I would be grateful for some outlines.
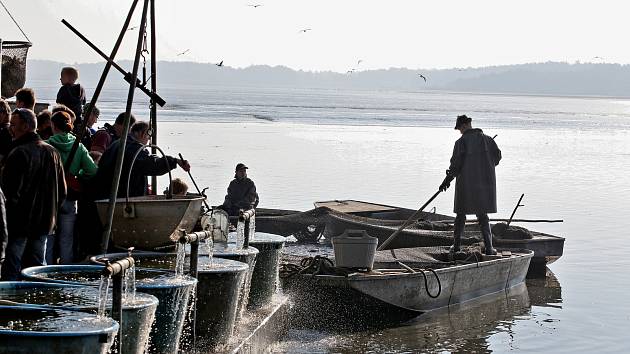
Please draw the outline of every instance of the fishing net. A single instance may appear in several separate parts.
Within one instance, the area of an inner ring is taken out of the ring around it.
[[[1,93],[0,93],[2,97],[12,97],[18,89],[22,88],[26,81],[26,69],[28,49],[33,45],[29,42],[21,41],[3,41],[2,46]]]

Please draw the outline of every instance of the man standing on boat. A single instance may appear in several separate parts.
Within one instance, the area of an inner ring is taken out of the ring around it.
[[[248,167],[242,163],[238,163],[236,166],[234,179],[230,182],[224,202],[219,208],[224,209],[230,216],[238,215],[240,209],[246,210],[256,208],[259,202],[259,197],[256,191],[256,187],[253,181],[247,177],[247,171]]]
[[[438,189],[443,192],[448,189],[452,180],[456,178],[454,205],[454,212],[457,214],[454,227],[454,243],[452,250],[457,253],[460,249],[467,214],[476,214],[484,240],[486,256],[496,254],[496,250],[492,246],[492,236],[489,221],[488,213],[496,213],[496,182],[495,167],[501,159],[501,152],[493,138],[486,136],[480,128],[472,129],[471,118],[464,115],[459,115],[455,127],[462,135],[455,143],[447,175]]]

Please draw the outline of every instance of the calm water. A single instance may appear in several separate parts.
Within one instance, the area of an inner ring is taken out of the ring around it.
[[[429,93],[363,92],[218,88],[201,90],[165,89],[162,94],[171,105],[160,112],[159,144],[170,154],[182,153],[193,164],[192,172],[200,186],[208,186],[211,203],[220,205],[236,162],[246,162],[257,185],[263,207],[309,209],[315,200],[356,199],[417,208],[438,189],[459,132],[452,130],[455,115],[465,113],[473,117],[473,124],[495,138],[504,155],[497,169],[499,217],[508,217],[521,193],[526,195],[516,217],[565,219],[563,224],[522,225],[566,237],[564,257],[549,267],[555,276],[529,282],[526,289],[517,294],[503,294],[479,304],[425,316],[395,328],[347,334],[295,331],[273,350],[280,352],[387,352],[391,353],[459,351],[494,352],[628,352],[630,324],[628,237],[630,223],[625,216],[630,205],[630,148],[630,102],[617,99],[534,97]],[[122,110],[124,92],[111,91],[102,105],[105,117]],[[453,189],[439,196],[434,203],[440,213],[452,213]],[[144,104],[138,104],[138,116],[146,116]],[[187,178],[179,169],[174,175]]]

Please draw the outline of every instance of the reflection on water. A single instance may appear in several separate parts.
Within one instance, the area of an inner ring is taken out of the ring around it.
[[[523,322],[533,321],[545,330],[553,330],[555,320],[543,309],[547,307],[562,308],[561,287],[555,275],[548,270],[546,278],[528,279],[526,284],[522,284],[507,291],[483,297],[461,304],[423,314],[408,322],[392,328],[367,330],[363,332],[338,334],[314,331],[292,330],[286,339],[272,348],[272,352],[308,353],[313,352],[346,353],[373,352],[404,353],[427,352],[465,352],[488,353],[495,351],[497,346],[503,351],[518,350],[520,345],[517,327]]]

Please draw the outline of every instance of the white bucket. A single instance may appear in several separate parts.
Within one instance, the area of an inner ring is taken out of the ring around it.
[[[332,238],[332,242],[335,256],[335,267],[358,268],[362,268],[373,269],[374,258],[378,243],[378,239],[370,236],[363,230],[346,230],[343,234]]]

